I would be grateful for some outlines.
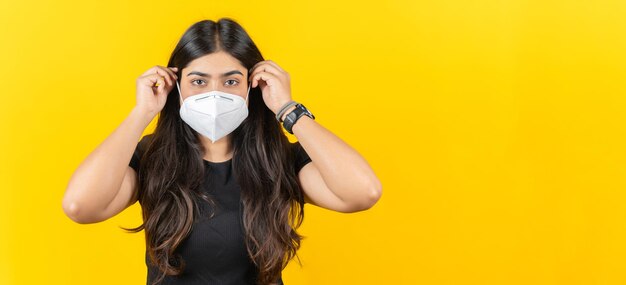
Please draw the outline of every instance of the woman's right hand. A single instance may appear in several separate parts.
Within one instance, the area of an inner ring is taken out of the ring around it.
[[[178,67],[165,67],[157,65],[144,72],[137,80],[136,85],[137,92],[136,97],[136,108],[153,117],[162,110],[166,102],[167,96],[172,89],[178,78],[176,74]]]

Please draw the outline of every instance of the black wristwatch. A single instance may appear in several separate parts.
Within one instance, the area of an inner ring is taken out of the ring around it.
[[[314,120],[315,118],[313,114],[303,105],[299,103],[295,105],[296,108],[286,115],[284,120],[283,123],[283,127],[291,134],[293,134],[292,129],[293,126],[299,118],[305,115],[309,117]]]

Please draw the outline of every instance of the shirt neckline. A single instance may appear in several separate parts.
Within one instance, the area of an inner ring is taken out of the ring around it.
[[[208,164],[211,165],[224,165],[229,164],[232,160],[232,158],[225,161],[219,162],[215,162],[209,161],[203,158],[203,161]]]

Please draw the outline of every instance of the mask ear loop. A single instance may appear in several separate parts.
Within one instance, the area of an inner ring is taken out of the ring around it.
[[[248,89],[245,102],[247,103],[248,102],[249,92],[251,87],[250,72],[253,70],[249,69],[248,72]]]
[[[245,101],[247,104],[248,96],[249,98],[249,93],[251,85],[251,84],[249,81],[248,89]]]
[[[176,83],[179,94],[180,102],[181,107],[184,101],[182,97],[182,92],[180,90],[179,84],[177,79],[176,82]]]

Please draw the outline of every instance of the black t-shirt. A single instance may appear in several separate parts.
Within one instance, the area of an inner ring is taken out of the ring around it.
[[[251,261],[244,244],[243,211],[243,205],[240,195],[240,188],[232,171],[232,159],[224,162],[211,162],[203,159],[205,166],[209,168],[202,190],[209,194],[219,206],[215,210],[215,215],[211,218],[206,217],[196,218],[190,234],[181,243],[174,254],[180,254],[186,263],[186,267],[180,276],[166,276],[160,284],[213,284],[217,285],[240,284],[255,284],[255,279],[258,273],[258,269]],[[296,142],[291,144],[295,159],[296,173],[311,160],[300,144]],[[129,165],[138,172],[141,153],[146,146],[147,140],[152,134],[143,137],[137,145]],[[150,265],[148,254],[146,249],[145,260],[148,269],[147,284],[151,284],[160,275],[157,267]],[[209,213],[210,204],[199,198],[199,205],[203,213]],[[283,284],[281,277],[278,284]]]

